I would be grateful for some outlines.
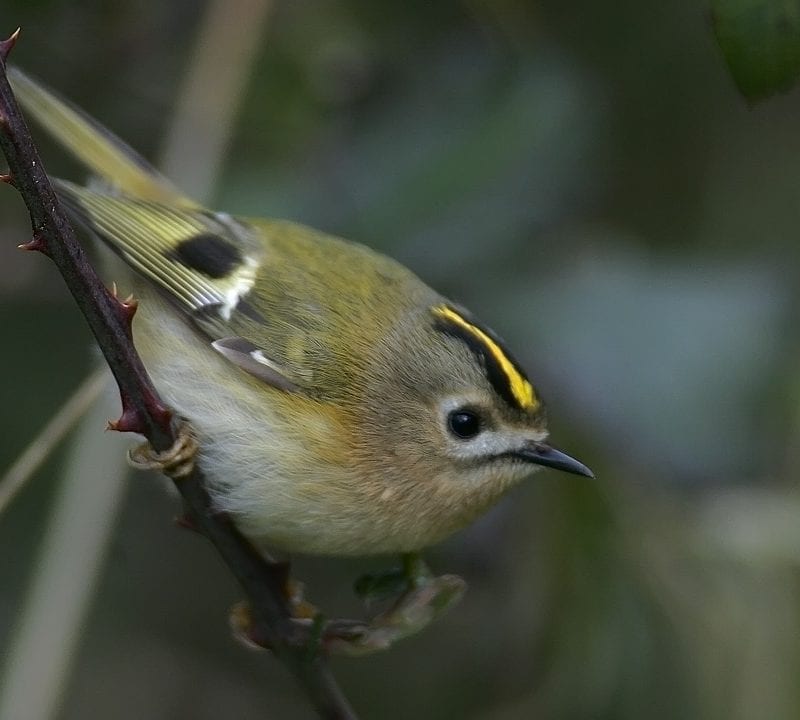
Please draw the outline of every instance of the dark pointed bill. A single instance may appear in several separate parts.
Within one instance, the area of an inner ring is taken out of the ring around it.
[[[542,443],[534,443],[513,453],[515,456],[526,461],[543,466],[549,467],[570,473],[594,478],[593,472],[587,467],[572,457],[552,447]]]

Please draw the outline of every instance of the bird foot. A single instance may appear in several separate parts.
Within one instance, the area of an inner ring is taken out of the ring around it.
[[[248,648],[258,650],[269,649],[270,645],[254,618],[250,604],[246,601],[237,602],[231,609],[229,616],[229,625],[235,638]],[[288,566],[284,590],[292,622],[308,627],[314,624],[321,616],[317,608],[311,603],[305,599],[304,593],[305,589],[304,584],[288,577]]]
[[[432,623],[460,600],[466,590],[466,582],[457,575],[434,576],[421,558],[416,555],[405,555],[401,568],[377,575],[363,576],[356,584],[356,590],[361,597],[370,601],[397,594],[396,598],[388,610],[375,616],[370,622],[332,621],[327,624],[323,633],[323,643],[329,652],[352,656],[361,656],[388,649],[396,642],[419,632]]]
[[[292,621],[307,634],[307,645],[312,653],[321,650],[328,653],[355,657],[368,655],[388,649],[398,641],[420,632],[458,602],[466,590],[466,581],[455,575],[434,576],[419,557],[410,555],[403,558],[403,567],[382,574],[360,579],[357,584],[362,597],[386,599],[390,592],[395,598],[389,608],[368,621],[341,619],[326,620],[304,596],[304,588],[301,583],[288,579],[286,585],[286,594]],[[232,607],[229,620],[234,636],[248,647],[256,649],[269,649],[269,644],[253,617],[250,606],[244,601]]]
[[[401,595],[389,610],[378,615],[369,622],[339,621],[334,620],[326,624],[322,637],[323,646],[331,653],[349,656],[364,656],[388,649],[398,641],[420,632],[458,602],[466,590],[466,581],[455,575],[436,576]]]
[[[172,447],[163,452],[156,452],[147,441],[128,451],[128,463],[137,470],[158,470],[174,480],[179,480],[189,475],[194,468],[196,458],[199,448],[199,444],[189,423],[182,420],[177,429],[177,437]]]

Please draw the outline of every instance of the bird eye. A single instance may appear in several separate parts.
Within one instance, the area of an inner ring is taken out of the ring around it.
[[[448,416],[448,426],[453,435],[460,439],[470,439],[476,436],[481,432],[482,426],[480,417],[473,410],[460,409],[451,412]]]

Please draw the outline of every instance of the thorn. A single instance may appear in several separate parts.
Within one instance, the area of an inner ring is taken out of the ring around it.
[[[124,300],[120,300],[119,293],[119,289],[115,281],[111,283],[110,293],[117,302],[118,306],[123,310],[123,314],[126,320],[130,322],[135,314],[138,307],[138,303],[133,294],[129,294]]]
[[[47,250],[47,246],[42,236],[35,232],[30,240],[17,246],[19,250],[30,251],[35,251],[40,252],[46,255],[48,254]]]
[[[21,30],[22,29],[18,27],[9,38],[0,42],[0,59],[4,62],[6,61],[10,53],[13,49],[19,37]]]
[[[129,326],[138,308],[138,302],[131,293],[125,300],[119,301],[118,299],[118,307],[122,310],[123,316]]]
[[[129,294],[124,300],[120,301],[120,305],[125,309],[129,310],[131,317],[132,317],[138,307],[139,303],[133,294]]]
[[[130,432],[143,434],[143,424],[137,412],[127,406],[123,395],[122,400],[123,410],[118,420],[107,422],[107,430],[119,432]]]

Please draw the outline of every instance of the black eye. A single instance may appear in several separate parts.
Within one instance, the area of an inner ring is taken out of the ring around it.
[[[481,418],[474,411],[463,409],[459,409],[449,413],[448,418],[448,426],[453,435],[461,439],[469,439],[478,435],[482,428]]]

